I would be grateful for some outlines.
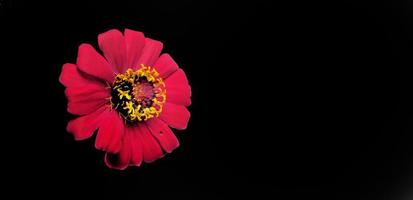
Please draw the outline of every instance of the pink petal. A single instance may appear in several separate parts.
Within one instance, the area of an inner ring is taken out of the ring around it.
[[[80,70],[86,73],[102,80],[108,83],[112,83],[114,78],[115,73],[114,72],[111,66],[107,62],[104,57],[101,56],[91,45],[87,44],[81,44],[79,47],[77,61],[76,65],[78,66]]]
[[[162,147],[167,153],[170,153],[179,146],[179,142],[178,140],[167,124],[166,124],[162,121],[156,118],[153,119],[149,120],[146,123],[146,124],[152,135],[155,137]]]
[[[135,69],[139,68],[141,64],[144,64],[146,66],[153,66],[153,65],[158,58],[162,50],[163,46],[163,44],[159,41],[154,40],[149,38],[145,38],[145,45],[143,48],[142,53],[137,63],[138,64]]]
[[[125,41],[124,37],[121,32],[115,29],[113,29],[101,34],[99,34],[98,39],[99,46],[100,48],[103,52],[105,57],[111,65],[113,69],[117,72],[121,72],[122,73],[125,71],[126,67],[126,48]]]
[[[163,107],[163,109],[159,117],[159,118],[173,128],[180,130],[182,130],[186,129],[190,116],[190,114],[186,107],[181,105],[178,105],[166,102]]]
[[[96,149],[98,149],[112,153],[116,153],[120,151],[122,144],[122,139],[124,135],[124,123],[122,119],[116,111],[110,111],[108,114],[107,118],[103,121],[100,127],[96,138],[95,145]]]
[[[67,63],[63,65],[61,74],[60,75],[59,80],[64,86],[69,87],[81,87],[89,84],[100,85],[104,88],[104,84],[95,80],[90,77],[85,76],[85,74],[82,75],[77,66],[73,64],[69,63]]]
[[[139,67],[138,60],[141,55],[143,49],[145,45],[145,38],[143,33],[136,31],[135,31],[129,29],[125,29],[124,34],[126,46],[127,60],[127,67],[131,68],[135,68]]]
[[[102,107],[90,114],[76,118],[76,119],[70,121],[67,126],[67,130],[68,132],[73,134],[75,139],[78,140],[83,140],[88,138],[92,136],[94,132],[99,126],[102,120],[106,118],[107,111],[108,112],[106,107]]]
[[[131,152],[131,164],[136,166],[140,166],[142,162],[143,158],[143,145],[141,139],[141,137],[139,131],[137,127],[128,127],[126,130],[126,134],[128,134],[129,142],[130,140]]]
[[[122,170],[126,169],[130,162],[131,158],[131,143],[130,139],[129,134],[125,134],[122,140],[122,146],[119,152],[120,153],[115,154],[109,153],[107,152],[104,159],[106,164],[109,168],[115,169]]]
[[[95,102],[69,102],[68,105],[67,111],[72,114],[77,115],[85,115],[90,113],[105,105],[105,102],[101,102],[97,101]]]
[[[158,143],[152,135],[147,127],[143,125],[138,125],[134,135],[135,138],[136,136],[140,137],[143,149],[143,160],[147,163],[153,162],[154,161],[162,157],[163,153],[161,148]]]
[[[188,81],[184,72],[182,69],[178,69],[176,72],[171,75],[164,81],[165,83],[166,88],[167,92],[166,94],[167,96],[166,101],[172,103],[181,105],[188,106],[191,104],[191,89],[188,83]]]
[[[77,115],[83,115],[88,114],[94,111],[105,104],[109,103],[110,91],[103,86],[96,84],[88,84],[81,87],[70,87],[66,88],[65,93],[68,100],[68,112]]]
[[[165,79],[166,78],[176,71],[179,68],[177,64],[172,58],[170,55],[165,53],[164,55],[163,53],[155,63],[153,67],[159,72],[161,78]]]

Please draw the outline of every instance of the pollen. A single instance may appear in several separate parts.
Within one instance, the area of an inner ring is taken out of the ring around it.
[[[112,84],[111,101],[112,108],[118,111],[120,115],[124,118],[126,122],[132,123],[144,121],[158,116],[162,111],[162,107],[166,100],[166,90],[165,85],[161,77],[159,77],[159,73],[153,67],[142,65],[137,71],[130,68],[124,73],[117,74],[114,83]]]

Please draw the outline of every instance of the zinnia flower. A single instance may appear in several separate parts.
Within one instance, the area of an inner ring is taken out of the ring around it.
[[[142,162],[148,163],[163,157],[164,153],[169,153],[179,146],[178,140],[169,127],[181,130],[186,129],[190,116],[189,112],[186,107],[191,104],[191,90],[184,72],[168,54],[161,54],[163,44],[158,41],[144,37],[143,33],[127,29],[122,33],[117,30],[110,30],[98,36],[98,45],[104,56],[100,55],[90,44],[83,44],[79,46],[76,64],[67,63],[63,65],[60,81],[66,88],[65,93],[68,100],[68,112],[79,116],[67,124],[67,131],[73,134],[76,140],[83,140],[89,138],[98,130],[95,142],[95,147],[106,152],[104,160],[108,167],[116,169],[125,169],[128,165],[140,166]]]

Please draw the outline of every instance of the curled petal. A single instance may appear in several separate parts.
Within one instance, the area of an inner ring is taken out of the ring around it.
[[[105,155],[104,161],[109,168],[115,169],[122,170],[126,169],[130,162],[131,156],[131,148],[130,146],[131,142],[129,139],[128,135],[125,135],[122,140],[123,141],[122,144],[120,151],[117,153],[116,154],[107,152]]]

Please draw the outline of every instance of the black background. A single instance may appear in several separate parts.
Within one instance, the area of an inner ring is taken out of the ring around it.
[[[0,68],[2,129],[1,133],[2,167],[2,180],[7,184],[2,189],[18,196],[23,195],[60,198],[65,197],[80,197],[114,199],[196,199],[202,198],[293,199],[380,199],[401,200],[413,198],[413,136],[412,116],[413,110],[413,3],[408,1],[349,1],[333,2],[293,1],[288,3],[203,1],[40,1],[0,0],[1,45]],[[113,28],[122,29],[127,28],[143,31],[145,35],[164,42],[164,52],[170,53],[187,74],[193,91],[191,110],[192,116],[187,131],[175,131],[182,145],[171,154],[153,163],[122,171],[108,170],[103,161],[103,153],[94,149],[94,138],[77,143],[65,130],[66,123],[74,117],[67,113],[63,87],[58,80],[62,64],[75,61],[79,44],[87,42],[97,47],[97,34]]]

